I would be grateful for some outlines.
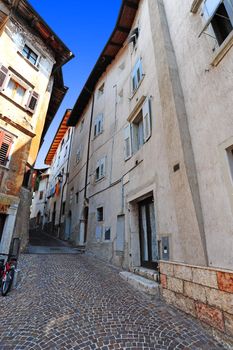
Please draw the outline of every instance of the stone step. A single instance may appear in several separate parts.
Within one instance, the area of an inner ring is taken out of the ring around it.
[[[159,282],[159,275],[158,271],[142,267],[131,267],[130,271],[137,275],[141,276],[153,281]]]
[[[130,284],[138,290],[147,294],[151,296],[158,297],[159,295],[159,285],[157,282],[147,279],[146,278],[135,274],[131,272],[123,271],[121,273],[120,271],[120,276]]]

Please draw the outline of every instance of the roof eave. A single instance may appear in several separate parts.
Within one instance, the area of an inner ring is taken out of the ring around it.
[[[99,79],[106,69],[111,63],[119,52],[126,40],[130,32],[139,6],[140,0],[123,0],[115,27],[108,41],[98,59],[85,84],[75,104],[69,119],[68,118],[67,126],[75,126],[82,114],[89,100],[93,93],[95,87]],[[129,21],[128,26],[122,26],[123,18],[125,15],[126,8],[128,8],[128,13],[130,10],[130,16],[125,18]],[[112,55],[108,55],[106,54],[111,51],[115,53]],[[116,41],[117,33],[120,40]]]

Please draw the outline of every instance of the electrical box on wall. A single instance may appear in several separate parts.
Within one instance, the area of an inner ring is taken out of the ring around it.
[[[161,259],[164,260],[169,260],[170,255],[169,242],[169,237],[167,236],[163,236],[165,237],[161,237]]]

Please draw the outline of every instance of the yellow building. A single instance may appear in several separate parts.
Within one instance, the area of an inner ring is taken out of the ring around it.
[[[22,247],[26,245],[27,239],[29,211],[31,196],[32,169],[36,159],[41,142],[65,95],[67,90],[63,83],[62,66],[74,56],[70,51],[26,0],[12,1],[0,0],[0,7],[0,252],[8,253],[13,236],[23,238]]]

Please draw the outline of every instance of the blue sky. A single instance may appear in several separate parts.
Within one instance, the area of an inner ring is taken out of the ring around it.
[[[37,168],[44,167],[44,159],[57,128],[67,108],[72,108],[98,57],[105,45],[115,25],[121,4],[121,0],[102,0],[94,1],[68,0],[64,1],[60,0],[50,0],[46,1],[40,0],[29,0],[30,3],[54,31],[64,42],[75,55],[75,58],[63,67],[64,81],[69,90],[55,118],[48,131],[43,145],[39,153],[36,165]]]

